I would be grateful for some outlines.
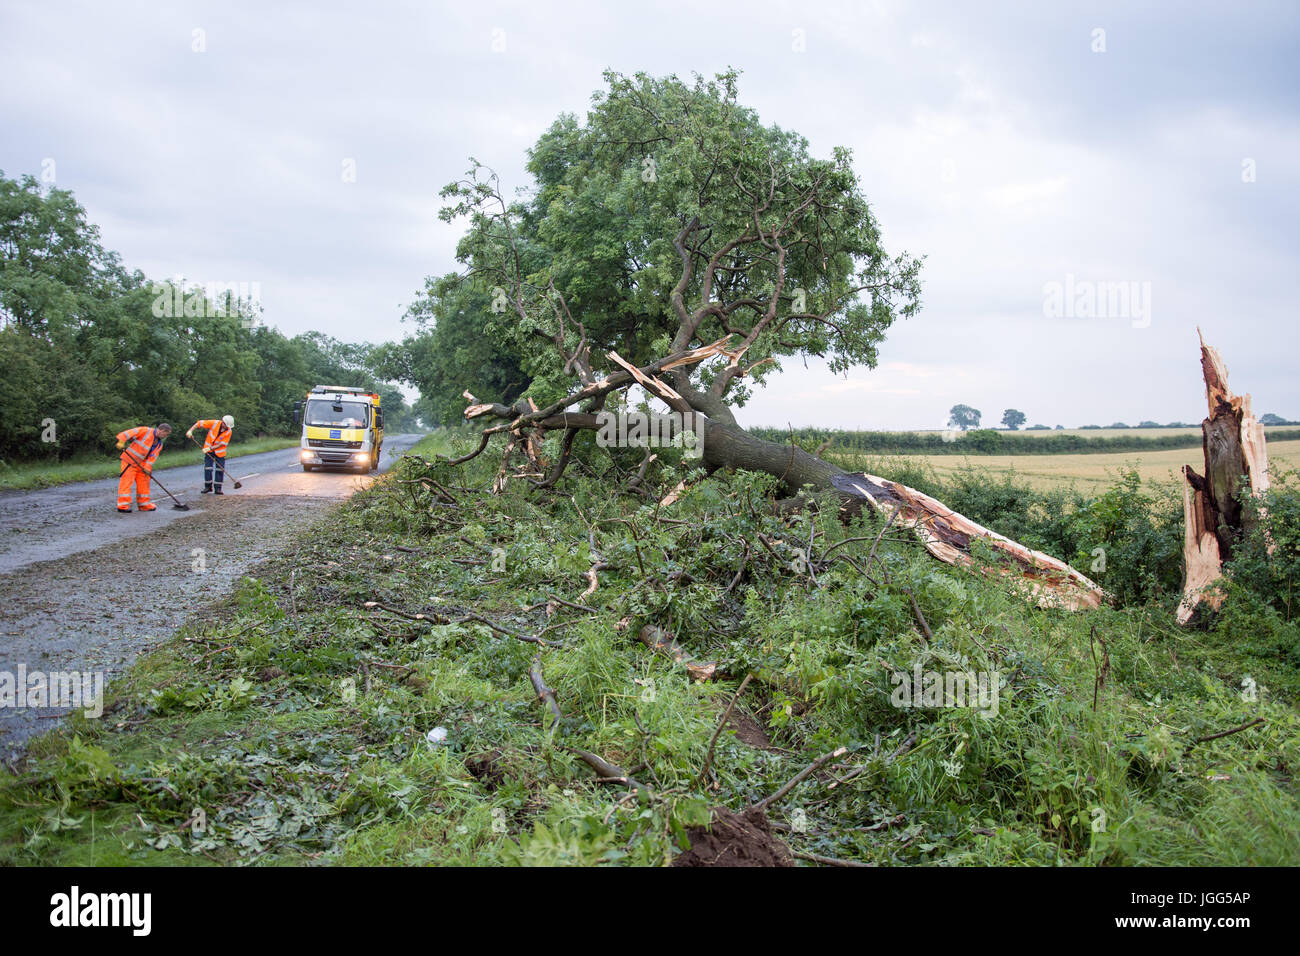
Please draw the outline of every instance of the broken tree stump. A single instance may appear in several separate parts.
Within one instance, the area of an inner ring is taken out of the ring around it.
[[[1187,624],[1202,601],[1217,611],[1223,600],[1223,592],[1215,586],[1243,533],[1249,530],[1253,519],[1249,510],[1243,507],[1242,493],[1261,496],[1269,489],[1265,432],[1252,413],[1250,395],[1235,396],[1228,387],[1227,368],[1217,350],[1205,344],[1198,328],[1208,413],[1202,424],[1204,475],[1198,474],[1189,464],[1184,466],[1185,573],[1183,597],[1177,612],[1178,623]]]

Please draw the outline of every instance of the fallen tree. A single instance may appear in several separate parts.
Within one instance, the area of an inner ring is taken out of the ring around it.
[[[529,201],[507,203],[495,174],[476,162],[465,179],[445,188],[444,219],[468,217],[470,228],[457,253],[469,267],[464,279],[490,291],[494,307],[485,332],[514,342],[534,380],[527,396],[510,404],[482,401],[466,391],[466,419],[484,424],[479,447],[458,463],[480,455],[497,434],[506,441],[494,491],[517,479],[552,488],[570,463],[576,436],[584,430],[624,435],[610,420],[639,414],[627,393],[636,387],[668,409],[664,437],[691,447],[706,471],[742,469],[774,475],[792,497],[802,489],[839,495],[846,517],[867,507],[896,514],[900,525],[915,529],[931,554],[948,564],[975,565],[972,544],[982,540],[999,560],[980,566],[1026,584],[1026,594],[1042,606],[1095,608],[1105,596],[1098,586],[1068,565],[995,534],[914,489],[871,475],[854,475],[794,445],[763,440],[740,427],[734,412],[785,356],[826,358],[831,372],[876,365],[878,345],[892,321],[919,309],[919,260],[885,255],[878,228],[844,149],[828,160],[812,159],[802,138],[762,124],[735,102],[735,74],[689,87],[677,80],[607,74],[609,92],[599,95],[584,127],[564,116],[538,141],[529,166],[539,185]],[[543,440],[552,432],[563,433],[554,462],[543,458]],[[635,482],[640,489],[649,451]]]
[[[1183,598],[1177,612],[1178,623],[1188,624],[1201,602],[1216,610],[1222,605],[1223,593],[1216,585],[1241,536],[1250,530],[1255,517],[1244,505],[1243,495],[1263,496],[1269,486],[1265,431],[1252,414],[1250,394],[1235,396],[1228,387],[1227,368],[1217,350],[1205,344],[1200,335],[1201,362],[1209,416],[1202,421],[1204,474],[1199,474],[1190,466],[1184,465],[1185,576]]]

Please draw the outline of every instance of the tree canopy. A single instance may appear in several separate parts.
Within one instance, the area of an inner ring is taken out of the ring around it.
[[[564,394],[572,383],[577,356],[605,367],[610,350],[636,366],[729,335],[749,366],[705,367],[673,375],[675,387],[725,421],[727,404],[744,405],[750,384],[761,384],[785,356],[826,356],[833,371],[876,364],[878,346],[894,319],[914,314],[919,306],[918,260],[884,253],[879,229],[844,148],[818,159],[798,134],[763,124],[753,111],[737,104],[737,73],[692,81],[608,72],[584,123],[567,113],[556,120],[528,153],[534,188],[521,198],[508,202],[494,172],[475,161],[464,179],[445,188],[444,220],[467,219],[468,228],[457,255],[468,268],[465,278],[488,301],[509,307],[484,314],[484,333],[498,338],[533,379],[528,393],[541,404]]]
[[[452,274],[428,279],[424,289],[407,311],[406,318],[418,324],[418,332],[400,342],[380,344],[371,354],[371,365],[388,380],[406,382],[420,391],[415,410],[428,423],[454,424],[463,421],[464,390],[512,403],[529,385],[532,377],[522,369],[523,358],[505,339],[486,328],[493,304],[487,291]]]

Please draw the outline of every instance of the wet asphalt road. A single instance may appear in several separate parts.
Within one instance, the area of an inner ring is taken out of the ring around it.
[[[295,532],[376,478],[352,472],[302,472],[296,447],[229,460],[224,496],[201,495],[202,465],[157,470],[156,475],[191,510],[180,511],[155,487],[155,512],[120,514],[116,511],[116,478],[71,484],[48,489],[0,493],[0,759],[16,760],[26,739],[51,727],[62,709],[6,706],[2,694],[5,674],[17,675],[20,664],[29,671],[101,674],[106,682],[130,665],[136,656],[166,639],[194,610],[222,601],[247,569],[289,544]],[[386,436],[380,473],[420,439],[420,434]],[[232,475],[243,478],[243,487],[235,492]]]
[[[57,486],[49,489],[0,493],[0,576],[35,562],[51,560],[137,536],[151,534],[174,521],[190,520],[222,501],[200,494],[203,480],[202,464],[169,469],[161,468],[154,474],[171,493],[192,509],[188,512],[174,510],[172,500],[155,486],[152,497],[158,511],[123,515],[115,511],[117,482],[115,478]],[[346,498],[373,478],[350,471],[302,472],[296,447],[229,459],[223,497],[289,497],[334,500]],[[380,473],[423,436],[414,434],[386,436],[380,462]],[[234,478],[252,475],[238,492],[233,487]],[[165,450],[159,464],[165,464]]]

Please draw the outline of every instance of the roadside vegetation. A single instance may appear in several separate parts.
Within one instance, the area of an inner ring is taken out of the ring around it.
[[[0,781],[0,864],[659,864],[742,855],[771,862],[863,864],[1279,865],[1300,862],[1300,807],[1294,775],[1300,756],[1300,485],[1293,474],[1277,477],[1262,535],[1239,549],[1224,610],[1183,630],[1172,623],[1180,585],[1181,505],[1174,489],[1127,474],[1101,494],[1031,488],[978,474],[890,473],[996,530],[1070,560],[1111,592],[1115,603],[1090,614],[1033,609],[996,580],[934,562],[910,535],[869,514],[842,525],[831,506],[777,515],[769,475],[705,476],[664,451],[638,491],[626,489],[643,456],[615,448],[542,492],[512,482],[500,496],[483,493],[497,469],[484,455],[456,469],[434,456],[465,452],[474,442],[443,431],[244,582],[233,599],[211,609],[113,684],[103,719],[73,718],[31,745],[29,760]],[[915,671],[998,672],[997,709],[895,707],[896,675]],[[660,492],[690,478],[680,501],[661,507]]]
[[[117,477],[122,467],[115,452],[111,458],[104,454],[84,454],[65,461],[37,461],[14,464],[0,462],[0,490],[34,489],[81,481]],[[232,460],[242,456],[296,446],[299,442],[297,438],[263,437],[252,440],[230,443],[227,459]],[[166,447],[155,465],[156,471],[189,465],[202,464],[204,457],[202,450],[191,445],[176,451]],[[173,432],[172,445],[177,437],[188,445],[183,429]]]

